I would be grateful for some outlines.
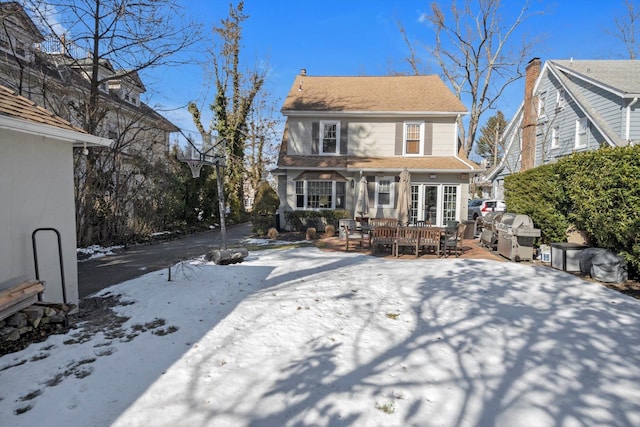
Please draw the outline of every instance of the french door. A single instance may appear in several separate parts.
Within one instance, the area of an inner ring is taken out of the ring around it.
[[[422,221],[429,221],[434,225],[442,226],[449,221],[459,220],[459,198],[460,187],[456,185],[439,184],[435,185],[427,184],[412,184],[411,189],[411,199],[410,222]]]

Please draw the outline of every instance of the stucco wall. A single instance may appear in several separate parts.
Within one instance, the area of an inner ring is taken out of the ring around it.
[[[78,303],[75,231],[75,213],[73,183],[72,143],[0,129],[0,284],[35,278],[32,244],[32,234],[35,229],[45,227],[55,228],[61,233],[66,287],[68,302]],[[53,302],[62,302],[62,289],[56,236],[54,232],[45,231],[37,233],[38,260],[41,280],[47,282],[43,300]]]

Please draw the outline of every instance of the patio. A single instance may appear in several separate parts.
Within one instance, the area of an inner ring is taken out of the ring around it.
[[[473,239],[463,239],[462,245],[463,251],[458,258],[463,259],[472,259],[501,261],[509,261],[493,252],[481,246],[478,239]],[[350,244],[349,252],[363,253],[369,255],[382,258],[390,258],[402,260],[416,260],[415,254],[407,252],[405,253],[401,252],[397,258],[389,251],[391,250],[374,253],[372,249],[365,245],[364,248]],[[345,251],[345,240],[337,236],[333,237],[329,237],[321,238],[318,245],[322,250],[339,251]],[[442,258],[432,253],[424,253],[420,252],[418,259],[435,259]],[[455,255],[449,255],[449,258],[456,258]]]

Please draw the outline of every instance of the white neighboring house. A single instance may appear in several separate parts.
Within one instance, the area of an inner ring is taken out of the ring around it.
[[[22,281],[35,278],[35,271],[32,235],[35,230],[41,228],[53,228],[60,233],[61,249],[67,302],[78,305],[78,288],[76,246],[76,212],[74,203],[73,156],[73,147],[109,146],[112,141],[91,135],[35,104],[26,98],[19,96],[6,87],[0,85],[0,290]],[[57,234],[53,231],[45,230],[35,233],[40,280],[45,281],[44,302],[63,302],[62,279],[60,268]]]

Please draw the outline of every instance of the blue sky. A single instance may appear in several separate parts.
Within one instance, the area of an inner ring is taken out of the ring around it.
[[[306,68],[308,75],[384,75],[393,72],[410,72],[404,61],[409,52],[398,29],[398,21],[402,23],[414,44],[433,45],[433,32],[421,17],[430,11],[430,0],[324,0],[320,2],[281,0],[246,0],[244,12],[250,17],[244,22],[241,62],[250,69],[256,64],[268,64],[269,72],[265,86],[272,97],[282,101],[301,68]],[[533,54],[544,61],[550,59],[624,59],[624,47],[605,31],[614,29],[613,18],[625,16],[624,0],[566,0],[550,1],[530,0],[530,10],[541,12],[527,19],[516,36],[520,39],[542,38]],[[150,86],[148,103],[153,106],[162,105],[163,114],[184,130],[195,132],[186,105],[191,100],[207,104],[212,100],[212,93],[206,95],[205,82],[200,65],[157,69],[143,76],[144,81]],[[203,24],[207,33],[228,14],[229,0],[182,0],[186,14]],[[499,107],[509,119],[522,101],[522,81],[513,87],[500,102]],[[503,0],[505,21],[521,10],[522,2],[510,0]],[[439,73],[439,69],[434,65],[429,71],[433,74]],[[424,56],[424,60],[428,62],[426,51],[417,48]]]

